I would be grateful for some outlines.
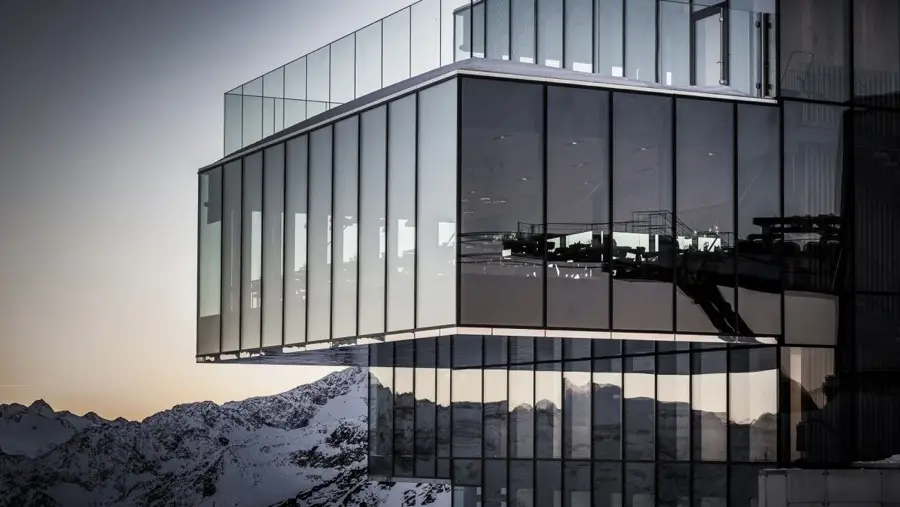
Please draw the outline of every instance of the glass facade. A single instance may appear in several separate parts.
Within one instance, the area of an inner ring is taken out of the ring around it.
[[[714,93],[733,93],[759,97],[775,95],[775,0],[421,0],[409,6],[225,94],[225,154],[232,153],[317,114],[387,86],[455,62],[471,58],[506,60],[672,86],[701,86]],[[888,30],[879,24],[871,29]]]

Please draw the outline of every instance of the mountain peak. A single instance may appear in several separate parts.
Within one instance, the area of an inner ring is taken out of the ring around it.
[[[51,415],[54,411],[50,405],[42,399],[38,399],[31,404],[28,408],[29,411],[33,413],[39,413],[45,415]]]

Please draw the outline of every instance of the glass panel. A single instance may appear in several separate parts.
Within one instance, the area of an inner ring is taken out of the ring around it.
[[[535,504],[542,507],[561,507],[562,503],[562,492],[561,461],[536,461],[536,477],[540,478],[536,482]]]
[[[512,31],[511,42],[512,60],[525,63],[536,63],[536,24],[535,20],[536,8],[535,0],[511,0]]]
[[[307,63],[306,56],[290,63],[285,66],[284,87],[285,97],[284,126],[288,127],[306,119]]]
[[[486,507],[507,507],[507,461],[503,460],[485,460],[483,505]]]
[[[730,350],[729,379],[729,387],[730,461],[747,462],[775,462],[777,458],[777,434],[778,378],[776,354],[776,348],[751,348]]]
[[[788,97],[800,97],[839,102],[848,99],[850,74],[849,61],[849,47],[850,21],[849,0],[793,0],[789,2],[780,2],[780,26],[787,28],[780,31],[781,95]]]
[[[761,90],[757,90],[757,84],[762,85],[761,53],[762,47],[761,30],[755,25],[763,14],[733,7],[746,7],[752,9],[760,9],[759,4],[746,2],[732,2],[728,11],[728,41],[729,47],[728,64],[729,70],[728,85],[749,95],[758,96],[762,95]],[[771,19],[774,32],[774,15]],[[774,2],[772,3],[772,13],[774,14]]]
[[[740,104],[738,108],[738,122],[737,231],[738,281],[737,297],[739,316],[744,328],[741,332],[752,336],[761,335],[778,335],[781,331],[781,274],[776,247],[781,238],[781,230],[770,226],[781,217],[781,182],[779,164],[778,108]]]
[[[395,387],[394,406],[395,410],[394,417],[394,475],[402,477],[413,477],[414,433],[415,407],[416,403],[414,392],[414,342],[408,341],[395,343],[395,366],[394,377]]]
[[[524,365],[509,368],[509,456],[516,458],[529,458],[534,456],[534,373],[532,365]]]
[[[541,363],[536,365],[535,382],[535,420],[537,441],[536,446],[536,457],[561,459],[562,449],[562,388],[561,363]]]
[[[256,96],[249,96],[245,95],[242,99],[242,117],[243,121],[242,132],[242,146],[247,146],[256,142],[262,139],[263,131],[263,98]]]
[[[593,462],[594,498],[594,507],[621,507],[623,502],[622,487],[622,463],[615,463]]]
[[[460,369],[452,371],[452,384],[451,393],[453,401],[452,414],[453,447],[452,452],[454,457],[480,457],[482,448],[482,369]]]
[[[593,44],[592,21],[593,11],[592,0],[565,0],[565,26],[564,30],[565,42],[565,68],[585,72],[593,72]]]
[[[241,208],[242,164],[241,160],[236,160],[225,165],[224,174],[223,209],[222,272],[222,352],[234,352],[240,349],[240,334],[241,318],[240,314],[241,292]]]
[[[508,337],[509,343],[509,360],[510,364],[517,364],[530,363],[535,360],[534,341],[535,339],[531,337]]]
[[[416,231],[415,223],[416,171],[416,95],[411,95],[389,104],[388,129],[388,217],[387,240],[388,249],[387,302],[387,331],[407,330],[414,328]]]
[[[624,505],[627,507],[640,507],[651,506],[655,504],[655,472],[653,463],[625,463]]]
[[[451,432],[451,401],[450,397],[451,379],[451,336],[443,336],[436,339],[437,343],[437,353],[438,367],[437,371],[436,404],[437,419],[436,424],[437,456],[442,457],[450,457]],[[441,460],[438,460],[438,476],[441,477]]]
[[[623,391],[621,359],[599,359],[593,361],[592,396],[593,400],[592,415],[592,431],[593,453],[594,459],[621,459]]]
[[[481,484],[482,473],[480,460],[462,459],[453,459],[453,475],[454,483],[464,486],[476,486]],[[478,498],[480,494],[480,488],[470,487],[462,487],[454,486],[454,507],[478,507]]]
[[[563,54],[563,0],[538,0],[538,64],[558,68],[562,66]]]
[[[330,91],[329,86],[330,72],[329,68],[330,64],[330,46],[327,46],[312,53],[307,56],[307,99],[311,101],[326,103],[330,101]],[[311,112],[308,117],[312,116]]]
[[[284,325],[284,344],[303,343],[306,339],[307,266],[307,205],[308,191],[307,187],[308,145],[308,137],[304,135],[287,142],[285,183],[286,187],[285,264],[286,279],[285,284]]]
[[[693,483],[693,505],[697,507],[726,507],[728,504],[727,487],[727,480],[728,476],[727,472],[726,465],[706,464],[697,464],[694,466]]]
[[[625,32],[626,36],[625,55],[626,77],[642,81],[652,82],[656,81],[656,34],[657,30],[656,15],[656,0],[626,0],[625,15]]]
[[[380,89],[382,85],[382,43],[383,39],[382,28],[382,22],[379,21],[362,29],[356,33],[355,76],[356,83],[355,96],[360,97]]]
[[[725,461],[727,453],[727,389],[726,350],[695,353],[692,360],[693,373],[691,382],[692,398],[694,459],[704,461]]]
[[[676,230],[679,272],[676,281],[676,328],[678,332],[715,333],[726,335],[740,335],[742,330],[734,309],[734,208],[733,204],[734,164],[734,106],[727,102],[678,99],[676,103],[676,197],[677,209]]]
[[[383,78],[382,85],[386,87],[401,81],[410,77],[410,9],[407,8],[388,17],[383,20],[383,54],[382,58],[383,66]]]
[[[440,0],[421,0],[411,6],[411,42],[410,75],[415,76],[436,68],[440,67]]]
[[[624,76],[624,36],[623,32],[624,26],[624,0],[595,0],[596,54],[597,63],[595,67],[595,72],[604,76],[613,76],[620,77]]]
[[[483,344],[483,336],[479,335],[455,335],[453,339],[453,368],[477,367],[483,365]]]
[[[312,101],[307,101],[306,106],[307,118],[311,118],[327,110],[328,102]]]
[[[415,340],[415,427],[416,477],[431,477],[435,476],[436,444],[436,413],[435,409],[436,393],[436,340],[432,338]]]
[[[657,418],[658,460],[689,461],[691,457],[690,437],[691,401],[690,353],[661,355],[658,357],[657,372]]]
[[[534,493],[535,483],[533,461],[513,460],[509,464],[509,486],[510,490],[509,499],[509,503],[510,507],[532,507],[536,505],[534,501]]]
[[[227,154],[237,151],[243,147],[242,128],[243,123],[242,114],[242,96],[238,94],[227,93],[224,98],[225,102],[224,121],[225,138],[224,139],[224,153]]]
[[[332,338],[356,336],[358,257],[358,219],[359,133],[359,116],[354,116],[335,124],[334,175],[334,201],[333,208],[335,217],[333,245],[334,270],[332,325]]]
[[[844,284],[839,269],[841,259],[846,256],[841,240],[844,169],[844,107],[787,102],[784,106],[784,222],[791,230],[785,234],[782,251],[785,273],[785,294],[784,298],[785,342],[792,344],[835,344],[837,337],[838,294]]]
[[[198,311],[197,334],[197,355],[218,353],[220,348],[222,288],[222,228],[223,222],[222,205],[222,167],[200,174],[200,200],[198,213],[199,223],[198,256]]]
[[[900,51],[900,32],[897,28],[900,17],[900,3],[892,0],[853,0],[853,37],[854,91],[857,102],[886,107],[900,107],[898,92],[900,92],[900,58],[895,57]]]
[[[485,0],[486,6],[486,23],[485,27],[486,43],[486,58],[508,60],[510,59],[510,0]]]
[[[624,358],[624,399],[625,459],[653,461],[655,455],[655,400],[656,396],[654,356]]]
[[[591,361],[564,362],[563,383],[563,404],[561,409],[563,413],[563,459],[591,459],[591,396],[592,392],[591,377]]]
[[[393,363],[393,343],[376,343],[369,346],[369,473],[382,473],[389,476],[393,474],[392,465],[393,443],[393,376],[394,372]]]
[[[786,416],[789,435],[789,440],[781,444],[789,447],[791,463],[808,463],[823,464],[836,463],[840,460],[842,434],[839,422],[839,411],[829,405],[836,402],[837,387],[836,383],[834,349],[826,348],[808,348],[790,347],[782,351],[782,375],[787,378],[789,404]]]
[[[460,298],[462,323],[475,325],[539,326],[543,324],[542,271],[543,257],[538,240],[544,219],[541,207],[533,204],[542,200],[543,189],[542,174],[542,89],[540,85],[471,79],[463,81],[461,205],[463,218],[461,232],[463,236],[461,294]]]
[[[730,468],[730,478],[729,507],[755,507],[759,504],[758,499],[758,477],[760,472],[765,469],[772,467],[769,465],[732,465]]]
[[[308,306],[307,341],[326,340],[330,338],[331,309],[332,219],[332,159],[333,153],[332,140],[333,136],[332,127],[326,127],[310,133],[309,150],[309,237]]]
[[[592,340],[579,338],[577,339],[563,339],[563,357],[567,359],[573,359],[592,358]]]
[[[613,282],[613,328],[623,330],[627,329],[669,331],[673,329],[672,315],[673,303],[671,267],[674,259],[674,242],[672,238],[673,191],[672,184],[672,103],[669,98],[615,92],[613,96],[614,127],[613,132],[613,264],[616,270],[616,278]],[[656,309],[651,314],[642,310],[648,307]]]
[[[581,462],[563,461],[563,478],[562,482],[564,486],[563,507],[591,507],[592,482],[591,471],[591,463],[587,462]]]
[[[609,329],[609,275],[601,269],[609,236],[609,92],[585,89],[549,87],[547,100],[547,229],[548,233],[547,300],[547,326],[560,328]]]
[[[386,174],[387,154],[386,123],[386,107],[382,106],[362,114],[360,156],[360,188],[359,275],[360,292],[359,309],[359,334],[363,335],[384,332],[385,300],[385,276]]]
[[[691,503],[691,464],[661,464],[658,468],[658,476],[659,486],[658,491],[659,497],[657,505],[661,507],[690,507]]]
[[[283,290],[284,286],[283,277],[284,258],[283,251],[284,225],[284,195],[285,147],[283,143],[267,149],[265,153],[264,164],[262,207],[263,217],[263,231],[262,260],[263,274],[262,287],[263,291],[262,324],[262,347],[282,345]]]
[[[721,9],[716,8],[709,14],[694,19],[694,55],[695,63],[693,84],[700,86],[706,86],[715,87],[723,84],[723,25],[721,19]]]
[[[660,59],[660,71],[659,82],[668,86],[687,86],[691,85],[690,72],[690,39],[691,7],[687,2],[671,1],[661,1],[659,5],[660,25],[660,39],[659,43]]]
[[[504,366],[503,368],[489,368],[484,370],[484,457],[507,457],[507,452],[508,435],[507,428],[509,408],[507,386],[507,372]]]
[[[416,277],[417,288],[416,297],[416,327],[420,328],[455,324],[456,318],[456,240],[457,182],[456,165],[457,147],[456,142],[457,80],[450,80],[422,91],[419,95],[418,142],[418,168],[417,225],[418,235]]]
[[[452,45],[445,42],[441,42],[441,65],[443,65],[470,58],[472,54],[471,47],[472,28],[471,9],[471,0],[441,0],[441,22],[440,41],[452,41]]]
[[[284,96],[284,67],[280,67],[263,76],[263,96],[266,97],[264,111],[263,123],[264,137],[283,129],[283,115],[279,114],[282,110],[283,101],[281,100]]]
[[[348,102],[355,98],[355,34],[351,34],[331,44],[330,89],[329,102],[338,104]]]
[[[508,338],[505,336],[492,336],[489,338],[484,340],[484,365],[504,365],[508,364]]]

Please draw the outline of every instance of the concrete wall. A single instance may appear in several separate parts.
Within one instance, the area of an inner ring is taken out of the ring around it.
[[[829,506],[852,507],[900,507],[900,468],[869,468],[864,469],[808,470],[792,469],[766,470],[761,472],[759,478],[759,507],[822,507]]]

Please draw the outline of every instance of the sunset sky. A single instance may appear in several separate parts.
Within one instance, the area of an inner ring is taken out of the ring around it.
[[[0,195],[0,403],[29,403],[41,397],[56,409],[138,419],[178,403],[203,400],[224,401],[279,392],[323,376],[327,368],[194,364],[197,169],[221,156],[223,131],[223,92],[409,4],[410,0],[156,0],[57,0],[44,2],[4,2],[0,20]]]

